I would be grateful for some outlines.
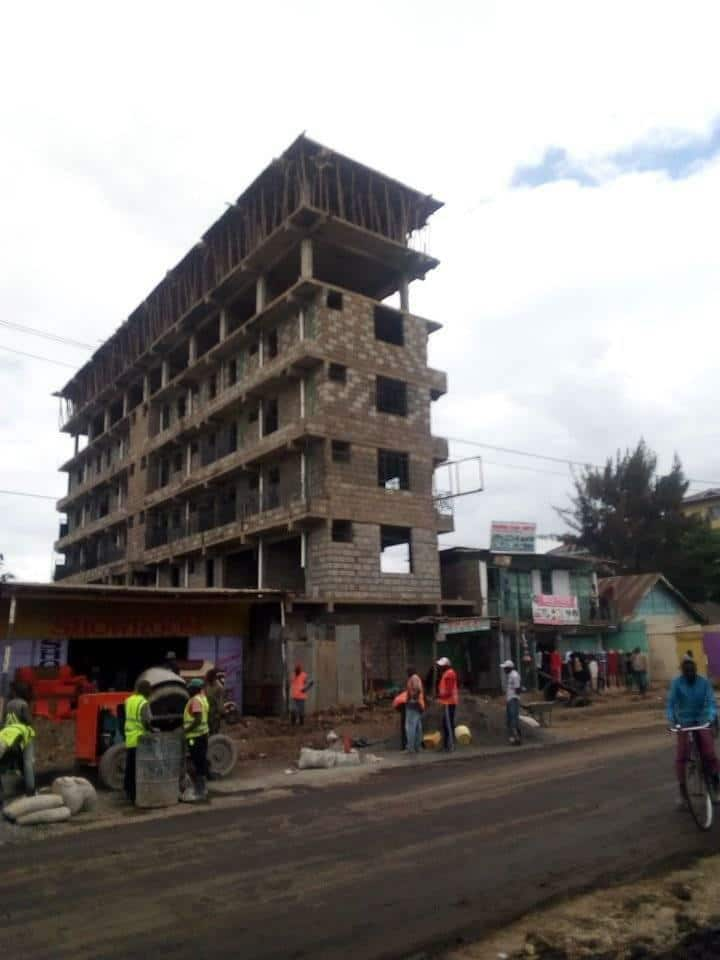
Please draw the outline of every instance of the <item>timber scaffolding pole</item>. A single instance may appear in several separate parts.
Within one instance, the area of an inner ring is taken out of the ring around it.
[[[110,338],[99,349],[59,394],[67,403],[60,420],[66,422],[120,377],[190,310],[202,303],[225,278],[239,268],[273,233],[304,207],[340,218],[406,246],[411,235],[425,225],[428,216],[441,206],[438,202],[303,137],[272,163],[221,217]]]

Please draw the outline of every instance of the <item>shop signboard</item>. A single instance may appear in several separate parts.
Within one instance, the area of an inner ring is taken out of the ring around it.
[[[535,553],[536,524],[525,522],[507,522],[493,521],[491,525],[491,541],[490,548],[492,552],[507,553],[520,553],[531,554]]]
[[[439,640],[445,639],[448,635],[488,630],[490,629],[490,622],[487,618],[479,617],[470,617],[466,618],[455,618],[439,623],[437,632]]]
[[[532,602],[533,622],[540,625],[569,626],[575,626],[580,624],[580,613],[577,596],[546,595],[539,594],[533,596]]]

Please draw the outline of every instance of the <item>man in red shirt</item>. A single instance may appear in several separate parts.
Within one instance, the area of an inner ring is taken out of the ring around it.
[[[450,660],[446,657],[442,657],[437,662],[437,666],[442,670],[438,690],[438,698],[443,707],[443,723],[444,751],[453,752],[455,748],[454,736],[456,707],[459,700],[457,675],[451,664]]]

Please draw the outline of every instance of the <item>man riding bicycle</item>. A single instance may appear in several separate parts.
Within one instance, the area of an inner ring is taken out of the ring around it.
[[[717,720],[717,707],[713,687],[706,678],[697,674],[697,666],[692,657],[684,656],[681,667],[681,675],[672,680],[667,699],[667,717],[671,727],[694,727],[712,724]],[[704,769],[711,779],[713,790],[716,794],[720,786],[719,767],[712,730],[709,728],[696,731],[698,748],[702,758]],[[680,733],[677,738],[676,771],[682,799],[686,764],[689,757],[691,745],[691,733]]]

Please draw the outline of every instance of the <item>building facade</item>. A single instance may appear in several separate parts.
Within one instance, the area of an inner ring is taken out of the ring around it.
[[[720,529],[720,488],[712,488],[685,498],[682,504],[682,510],[686,515],[702,517],[713,529]]]
[[[649,675],[652,683],[666,684],[677,674],[682,656],[692,650],[701,671],[705,672],[705,657],[700,626],[704,621],[702,614],[659,573],[607,577],[599,581],[600,598],[616,610],[617,630],[612,641],[616,650],[628,653],[638,648],[649,655]],[[687,637],[687,629],[698,630],[695,637]]]
[[[519,665],[525,685],[532,687],[538,684],[544,656],[556,649],[564,654],[573,651],[601,654],[606,648],[607,638],[612,628],[613,613],[600,596],[594,562],[588,558],[549,553],[541,554],[501,554],[490,550],[458,547],[440,551],[442,598],[459,612],[463,603],[467,604],[465,616],[443,626],[441,631],[456,659],[472,664],[478,690],[498,690],[501,684],[500,663],[509,657]],[[470,630],[474,618],[478,618],[478,629]]]
[[[413,605],[421,610],[441,603],[437,532],[452,530],[452,517],[436,508],[433,498],[433,468],[447,458],[447,442],[430,434],[430,404],[446,392],[446,375],[427,366],[428,337],[440,326],[410,311],[410,285],[438,264],[415,240],[439,202],[302,137],[263,173],[61,391],[62,430],[74,438],[74,455],[61,467],[68,475],[68,491],[57,506],[64,515],[55,549],[63,556],[54,577],[62,582],[157,587],[277,588],[288,592],[293,608],[332,614],[338,605]]]

